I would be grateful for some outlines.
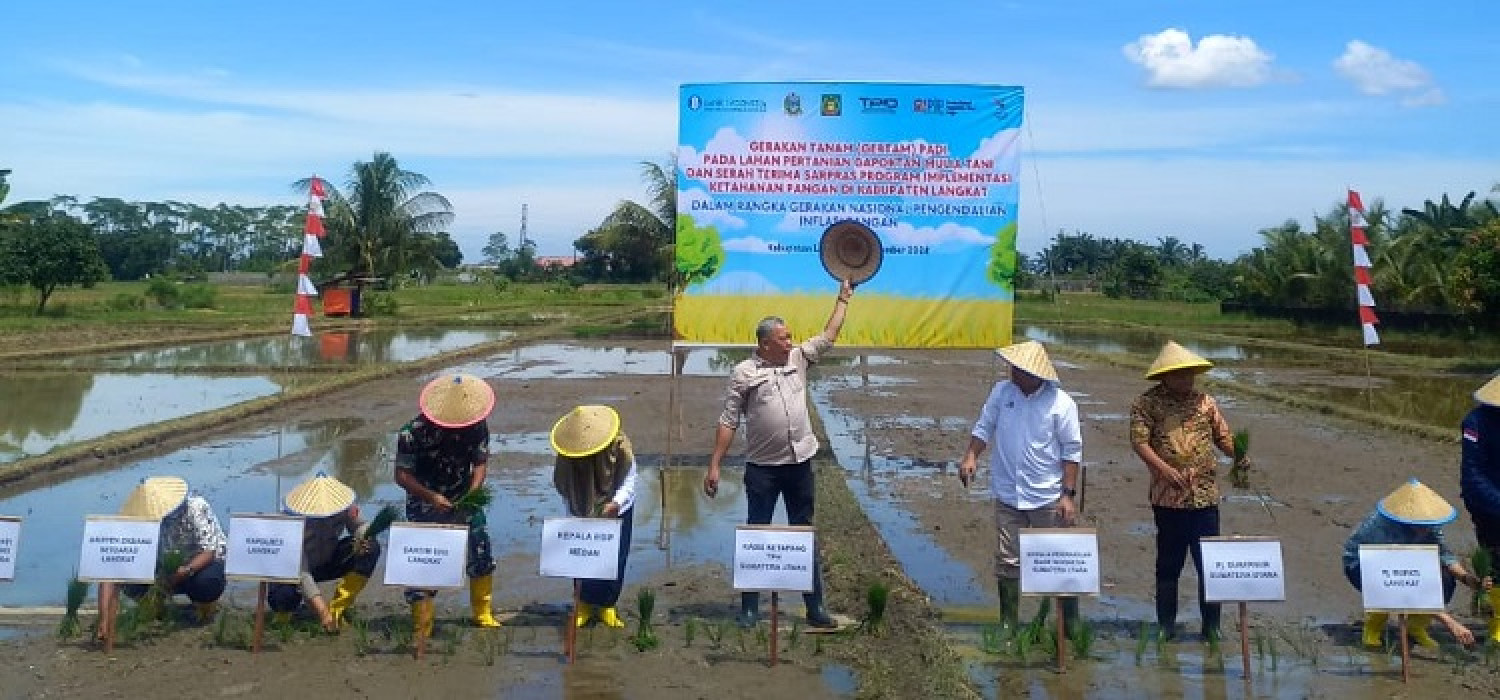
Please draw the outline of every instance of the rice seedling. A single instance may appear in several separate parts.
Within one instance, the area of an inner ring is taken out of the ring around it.
[[[216,646],[224,647],[228,646],[229,636],[229,620],[231,616],[229,612],[227,610],[219,616],[214,627],[213,638]]]
[[[717,624],[705,626],[705,631],[713,648],[718,649],[722,647],[723,638],[730,627],[731,623],[727,621],[722,621]]]
[[[685,648],[691,648],[695,638],[698,622],[696,618],[689,616],[684,623]]]
[[[764,646],[768,643],[768,635],[767,626],[757,625],[754,631],[757,647]]]
[[[69,640],[81,634],[82,628],[78,612],[89,591],[89,584],[74,578],[68,582],[66,596],[66,609],[58,630],[59,639]]]
[[[1469,556],[1472,573],[1481,580],[1493,576],[1494,570],[1494,562],[1490,551],[1486,547],[1478,546]],[[1485,605],[1488,601],[1488,597],[1482,589],[1475,589],[1472,595],[1471,609],[1474,615],[1483,615]]]
[[[363,543],[374,540],[381,534],[388,530],[393,523],[399,518],[400,512],[396,506],[388,504],[381,508],[355,540],[354,544],[346,558],[346,562],[351,560],[361,552]]]
[[[443,657],[443,663],[447,664],[455,654],[462,640],[463,632],[459,627],[448,627],[441,636],[441,645],[440,650]]]
[[[488,485],[481,485],[467,492],[452,503],[454,510],[467,513],[469,522],[472,527],[479,527],[484,525],[486,520],[484,512],[493,500],[493,491]]]
[[[1248,452],[1250,441],[1250,434],[1248,430],[1239,430],[1234,433],[1232,439],[1235,464],[1230,473],[1232,485],[1236,488],[1249,488],[1249,474],[1248,469],[1241,466]]]
[[[639,616],[637,632],[631,640],[639,652],[656,648],[660,642],[654,631],[651,620],[654,612],[655,598],[655,592],[648,588],[643,588],[638,591],[637,600],[637,605]]]
[[[413,648],[415,630],[410,620],[398,617],[389,623],[387,630],[387,636],[395,650],[409,650]]]
[[[745,629],[736,627],[736,640],[739,651],[743,653],[748,651],[744,630]]]
[[[882,582],[877,582],[869,585],[866,598],[868,609],[864,625],[869,634],[880,636],[883,626],[890,590],[889,586]]]
[[[1091,658],[1094,645],[1097,639],[1097,631],[1091,623],[1079,616],[1078,621],[1067,632],[1071,649],[1074,655],[1078,658],[1084,659]]]
[[[362,657],[368,654],[371,648],[369,634],[369,627],[368,622],[361,617],[347,619],[349,627],[353,630],[353,638],[356,655]]]
[[[997,624],[988,624],[981,627],[979,649],[984,653],[995,655],[1002,654],[1006,646],[1005,641],[1007,629]]]
[[[1136,666],[1138,666],[1142,664],[1148,644],[1151,639],[1150,623],[1143,619],[1139,624],[1134,653]]]
[[[790,632],[788,641],[789,647],[789,651],[794,651],[798,648],[801,636],[803,635],[803,623],[800,621],[795,621]]]

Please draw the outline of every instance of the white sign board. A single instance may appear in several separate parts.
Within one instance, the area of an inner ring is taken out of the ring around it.
[[[1216,538],[1200,539],[1204,572],[1205,599],[1210,602],[1273,602],[1285,600],[1285,579],[1281,544],[1279,540],[1268,538]]]
[[[151,583],[155,581],[161,525],[159,520],[121,516],[86,516],[78,570],[78,579],[84,581],[137,583]]]
[[[21,518],[12,516],[0,516],[0,581],[9,581],[15,578],[17,552],[19,547]]]
[[[1365,610],[1399,613],[1410,612],[1441,612],[1445,608],[1438,546],[1434,545],[1362,545],[1359,550],[1363,603]]]
[[[303,535],[305,521],[302,517],[268,514],[231,514],[225,575],[230,579],[281,582],[296,582],[301,575]]]
[[[622,522],[616,518],[551,518],[544,520],[540,553],[540,575],[548,577],[612,580],[617,579],[619,547],[629,545],[620,541]]]
[[[1020,549],[1021,590],[1024,595],[1098,595],[1100,585],[1097,531],[1083,528],[1061,529],[1023,529],[1019,531]]]
[[[815,530],[809,526],[764,526],[747,525],[736,527],[733,588],[737,590],[809,592],[813,590],[815,558]]]
[[[393,523],[388,533],[388,551],[386,558],[385,584],[427,589],[458,588],[464,586],[468,530],[467,526],[404,522]]]

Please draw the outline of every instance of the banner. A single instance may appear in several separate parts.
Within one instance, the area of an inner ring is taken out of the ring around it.
[[[841,345],[872,347],[999,347],[1011,343],[1016,250],[1020,132],[1024,95],[1021,87],[870,83],[718,83],[681,86],[675,266],[682,285],[673,304],[676,340],[715,344],[753,344],[755,322],[766,316],[782,316],[796,339],[820,333],[831,311],[839,277],[861,280],[840,338]],[[865,232],[843,236],[833,225],[853,221]]]

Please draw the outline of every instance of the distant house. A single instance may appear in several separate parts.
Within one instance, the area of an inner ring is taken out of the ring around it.
[[[577,259],[573,256],[539,256],[534,259],[535,264],[541,268],[571,268],[575,263]]]

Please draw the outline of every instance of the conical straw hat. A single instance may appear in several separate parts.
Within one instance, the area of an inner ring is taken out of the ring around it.
[[[577,406],[558,420],[551,432],[551,445],[561,455],[567,457],[584,457],[595,453],[608,446],[618,435],[621,422],[619,415],[613,408],[601,405]]]
[[[1004,360],[1014,367],[1041,379],[1051,381],[1058,381],[1058,376],[1043,345],[1036,341],[1028,341],[1001,348],[996,351]]]
[[[1173,341],[1168,340],[1155,360],[1145,374],[1145,379],[1155,379],[1163,374],[1177,370],[1190,368],[1200,373],[1214,366],[1211,362]]]
[[[159,476],[145,478],[127,497],[119,512],[122,515],[160,520],[180,506],[186,500],[188,489],[187,483],[179,477]]]
[[[1500,407],[1500,375],[1498,375],[1476,390],[1473,396],[1476,401],[1494,407]]]
[[[1398,522],[1411,525],[1442,525],[1450,522],[1457,518],[1457,510],[1437,493],[1414,478],[1379,502],[1378,511],[1383,515]]]
[[[355,492],[349,487],[338,480],[320,472],[313,478],[300,484],[285,496],[284,502],[288,510],[294,514],[309,517],[327,517],[344,511],[355,502]]]
[[[468,374],[442,375],[427,384],[419,396],[419,406],[423,415],[437,425],[447,428],[457,428],[466,427],[486,418],[493,409],[496,399],[493,389],[483,380]]]
[[[848,280],[852,286],[868,281],[878,272],[883,260],[882,244],[877,234],[867,226],[855,220],[843,220],[830,225],[824,232],[820,240],[820,252],[823,265],[830,275],[838,281]]]

